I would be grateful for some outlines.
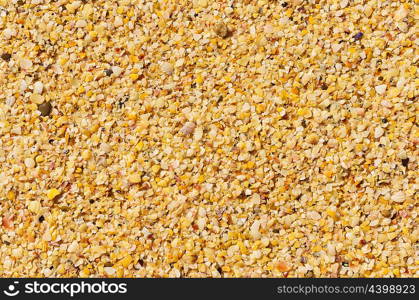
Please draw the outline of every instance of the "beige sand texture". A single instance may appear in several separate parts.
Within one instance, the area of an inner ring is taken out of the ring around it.
[[[418,113],[418,1],[360,0],[217,1],[203,0],[96,0],[0,0],[0,277],[418,277],[418,269]]]

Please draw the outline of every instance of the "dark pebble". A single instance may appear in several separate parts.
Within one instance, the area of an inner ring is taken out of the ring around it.
[[[41,224],[45,219],[45,217],[44,216],[40,216],[39,219],[38,219]]]
[[[401,160],[402,164],[404,167],[408,167],[409,159],[410,158],[406,158]]]
[[[110,69],[109,69],[105,70],[106,77],[107,76],[111,76],[113,73],[114,72]]]
[[[41,113],[41,116],[49,116],[52,110],[52,106],[50,102],[45,102],[39,105],[38,106],[38,111],[42,112]]]
[[[354,38],[355,42],[356,41],[360,40],[363,36],[363,34],[364,33],[360,32],[356,34],[355,34],[353,38]]]
[[[381,123],[388,123],[388,122],[387,118],[383,118],[381,121],[383,122]]]
[[[312,271],[308,271],[305,276],[305,278],[314,278],[314,272]]]
[[[137,263],[141,266],[144,266],[144,261],[141,259],[139,259]]]
[[[9,62],[11,58],[11,54],[7,53],[3,53],[1,56],[1,60],[2,58],[3,60],[8,62],[8,60]]]

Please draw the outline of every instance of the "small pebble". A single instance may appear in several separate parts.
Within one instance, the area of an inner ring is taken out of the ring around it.
[[[309,134],[306,138],[306,141],[311,144],[313,144],[313,145],[318,143],[319,139],[318,135],[314,133],[311,133],[313,134]]]
[[[314,276],[314,272],[312,271],[308,271],[305,276],[305,278],[313,278]]]
[[[384,132],[383,128],[379,127],[377,127],[374,132],[374,136],[376,139],[381,137],[384,133]]]
[[[396,21],[400,21],[406,17],[407,17],[408,13],[408,11],[404,6],[402,2],[400,7],[396,12],[394,16],[394,17]]]
[[[121,17],[117,16],[115,19],[114,24],[114,26],[118,27],[123,25],[123,21]]]
[[[406,199],[405,193],[402,191],[398,191],[400,192],[397,192],[391,196],[391,200],[395,202],[400,203],[404,202]]]
[[[343,9],[346,7],[347,7],[347,6],[349,2],[349,0],[343,0],[341,1],[340,2],[340,8]]]
[[[7,62],[10,61],[11,57],[11,54],[7,53],[3,53],[1,56],[1,60],[2,59]]]
[[[319,220],[321,219],[321,215],[316,211],[310,211],[308,212],[307,213],[307,217],[310,219],[315,220]]]
[[[34,168],[35,166],[35,161],[31,158],[25,158],[24,162],[26,167],[29,168]]]
[[[389,218],[391,215],[392,214],[392,210],[390,209],[385,209],[387,210],[383,210],[381,213],[385,218]]]
[[[9,107],[13,106],[16,100],[16,98],[12,96],[8,97],[6,99],[6,105],[11,106]]]
[[[79,245],[77,241],[74,241],[68,246],[67,251],[71,253],[77,252],[79,248]]]
[[[28,59],[24,58],[20,60],[20,66],[21,68],[26,70],[30,69],[33,65],[32,61]]]
[[[112,69],[108,69],[104,71],[106,75],[107,76],[111,76],[113,73]]]
[[[287,262],[281,261],[277,263],[276,268],[281,272],[286,272],[290,270],[291,268]]]
[[[365,109],[363,108],[355,108],[354,111],[357,116],[364,116],[365,114]]]
[[[188,135],[192,134],[196,126],[195,123],[191,122],[186,122],[180,131],[182,131],[180,132],[186,135]]]
[[[118,76],[122,74],[123,70],[123,69],[117,66],[113,66],[111,70],[112,70],[112,72],[116,75],[114,76]]]
[[[100,146],[100,150],[104,152],[105,153],[109,153],[112,149],[112,147],[107,143],[102,143]]]
[[[227,37],[229,32],[226,24],[222,22],[218,22],[220,23],[217,23],[214,30],[217,35],[223,38]]]
[[[360,40],[363,36],[363,34],[364,33],[360,32],[356,34],[355,34],[353,38],[354,38],[355,42],[356,41]]]
[[[401,159],[402,164],[404,167],[408,167],[409,159],[410,158],[403,158],[405,159]]]
[[[387,88],[387,87],[384,83],[383,85],[379,85],[375,87],[376,92],[381,95],[384,94]]]
[[[170,63],[166,62],[163,62],[161,65],[161,67],[162,71],[169,75],[171,75],[173,72],[173,67]]]
[[[42,112],[41,113],[41,116],[49,116],[52,110],[52,106],[50,102],[45,102],[39,105],[38,106],[38,111]]]
[[[43,85],[42,82],[36,82],[33,87],[33,92],[38,94],[42,94],[43,89]]]
[[[342,266],[345,267],[349,267],[349,263],[347,262],[342,262]]]
[[[87,22],[84,20],[79,20],[77,21],[75,26],[78,28],[83,28],[87,26]]]
[[[111,267],[105,267],[104,270],[107,275],[111,276],[115,274],[116,272],[115,268]]]
[[[10,28],[7,28],[3,30],[3,35],[6,40],[11,39],[11,37],[15,36],[16,35],[16,31],[15,30]]]
[[[386,100],[384,100],[380,103],[385,107],[388,108],[392,108],[393,106],[394,105],[390,102]]]

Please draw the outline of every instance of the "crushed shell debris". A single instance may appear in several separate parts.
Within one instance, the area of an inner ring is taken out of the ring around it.
[[[153,1],[135,0],[93,1],[0,0],[0,242],[0,274],[4,277],[414,277],[418,277],[417,241],[418,159],[418,44],[417,33],[418,1],[337,0],[241,1],[176,0]]]

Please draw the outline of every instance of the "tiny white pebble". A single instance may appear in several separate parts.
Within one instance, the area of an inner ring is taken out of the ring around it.
[[[347,0],[343,0],[340,2],[340,6],[342,10],[343,9],[347,6],[349,1]]]
[[[387,100],[383,100],[381,103],[384,107],[389,108],[391,108],[393,106],[392,103]]]
[[[93,5],[89,4],[85,4],[82,11],[82,15],[86,18],[90,16],[94,12]]]
[[[408,11],[407,10],[404,6],[403,3],[397,11],[396,11],[394,16],[396,21],[399,21],[403,19],[408,15]]]
[[[175,64],[176,67],[181,67],[184,63],[186,61],[182,58],[178,60],[177,60]]]
[[[117,66],[114,66],[111,68],[114,75],[117,76],[121,75],[121,74],[123,70],[123,69]]]
[[[384,133],[384,132],[383,128],[379,127],[377,127],[374,132],[374,136],[376,139],[381,137]]]
[[[308,211],[307,213],[307,217],[314,220],[319,220],[321,219],[321,215],[318,212],[314,211]]]
[[[199,140],[201,140],[203,136],[203,129],[201,128],[197,128],[194,132],[194,139]]]
[[[354,111],[358,116],[364,116],[365,114],[365,109],[363,108],[355,108]]]
[[[163,62],[161,65],[161,67],[162,71],[169,75],[171,75],[173,72],[173,67],[170,63],[166,62]]]
[[[6,105],[11,106],[9,107],[13,106],[13,103],[14,105],[16,99],[15,98],[14,96],[9,96],[11,97],[7,97],[6,100]]]
[[[3,35],[5,39],[9,39],[16,34],[16,31],[15,30],[10,28],[6,28],[5,30],[4,28]]]
[[[24,58],[23,57],[20,61],[20,66],[21,68],[26,70],[31,68],[33,65],[32,61],[28,59]]]
[[[251,108],[250,104],[246,102],[245,102],[242,107],[242,111],[245,112],[249,111]]]
[[[44,268],[46,269],[42,269],[44,270],[42,271],[44,276],[48,277],[49,276],[52,274],[52,270],[48,268]]]
[[[23,80],[19,83],[21,83],[20,85],[20,89],[22,93],[23,92],[26,91],[27,87],[27,82],[24,80]]]
[[[184,134],[187,135],[192,134],[196,126],[195,123],[191,122],[186,122],[180,131]]]
[[[68,246],[67,251],[70,252],[77,252],[77,251],[79,247],[78,242],[76,241],[74,241]]]
[[[114,275],[116,272],[115,268],[111,267],[104,267],[104,270],[107,275]]]
[[[257,220],[251,225],[250,230],[250,234],[254,240],[260,238],[261,234],[260,234],[259,230],[261,223],[261,221],[259,220]]]
[[[195,41],[199,41],[201,39],[202,35],[200,34],[195,33],[193,34],[193,38]]]
[[[405,193],[402,191],[398,191],[400,192],[397,192],[391,196],[391,200],[395,202],[400,203],[404,202],[406,200]]]
[[[35,166],[35,161],[31,158],[25,158],[24,163],[27,168],[34,168]]]
[[[35,83],[33,87],[33,92],[38,94],[42,94],[43,88],[43,83],[38,81],[38,82]]]
[[[377,93],[381,95],[384,94],[387,88],[388,87],[384,84],[382,85],[376,86],[375,89]]]
[[[87,26],[87,22],[84,20],[78,20],[76,23],[76,27],[79,28],[83,28]]]
[[[267,24],[264,28],[264,33],[268,34],[272,34],[274,32],[274,28],[271,24]]]
[[[104,152],[105,153],[109,153],[112,149],[112,148],[109,144],[105,143],[102,143],[100,147],[100,150]]]
[[[117,27],[121,26],[123,25],[123,21],[121,17],[117,16],[114,21],[114,25]]]
[[[335,53],[337,52],[342,48],[342,44],[336,43],[334,44],[332,44],[331,47],[333,52]]]

